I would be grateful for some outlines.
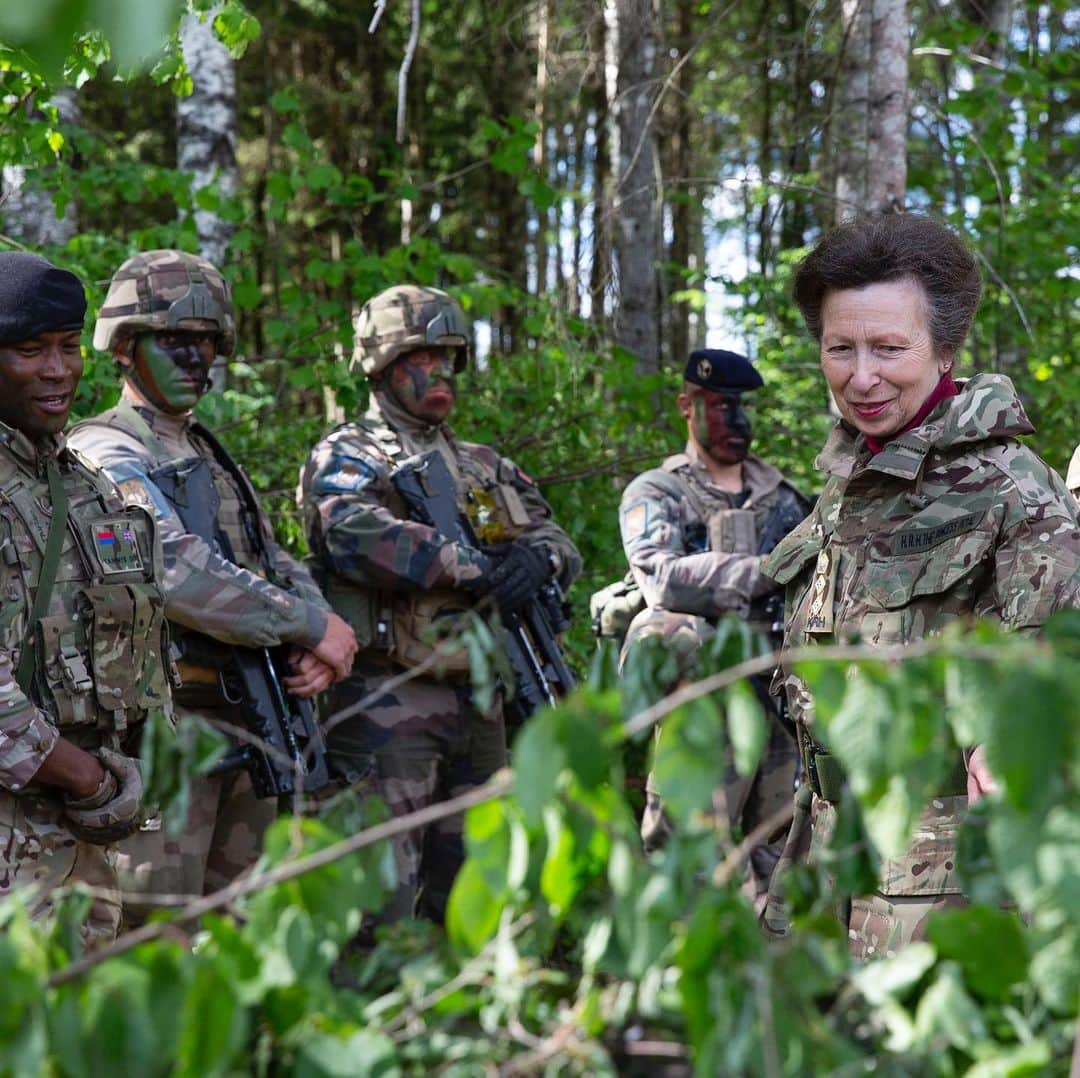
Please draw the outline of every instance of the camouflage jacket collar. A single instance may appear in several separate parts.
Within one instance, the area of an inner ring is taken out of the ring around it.
[[[163,410],[130,390],[129,384],[125,382],[121,396],[122,400],[137,410],[150,427],[154,434],[167,440],[182,441],[196,422],[194,414],[190,411],[182,415],[174,415]]]
[[[749,492],[749,498],[745,507],[757,502],[775,490],[783,480],[782,474],[774,467],[752,453],[747,455],[742,465],[743,489]],[[707,467],[692,442],[688,442],[684,452],[665,459],[661,465],[667,470],[672,471],[685,465],[693,469],[695,476],[707,487],[715,487]]]
[[[0,422],[0,442],[9,449],[21,465],[31,472],[43,471],[45,462],[51,457],[59,457],[66,449],[66,439],[63,433],[52,435],[45,434],[35,441],[18,429]]]
[[[999,438],[1014,437],[1032,433],[1034,428],[1028,419],[1008,377],[996,374],[980,374],[959,384],[960,393],[943,401],[920,426],[897,435],[872,457],[863,436],[842,419],[832,430],[816,462],[820,470],[846,479],[860,467],[903,478],[917,478],[931,450],[948,451],[956,447]]]
[[[437,447],[442,438],[453,443],[453,433],[448,423],[432,424],[413,416],[387,393],[377,390],[372,393],[367,413],[365,417],[369,422],[387,425],[410,446],[420,446],[424,449]]]

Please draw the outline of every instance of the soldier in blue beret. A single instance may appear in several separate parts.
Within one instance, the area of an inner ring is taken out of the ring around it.
[[[683,677],[692,678],[701,644],[713,634],[717,619],[729,613],[766,627],[772,622],[764,607],[777,588],[760,570],[762,557],[808,513],[809,503],[779,471],[749,451],[754,437],[745,399],[763,386],[763,380],[748,358],[732,351],[708,348],[689,355],[677,405],[688,426],[686,449],[632,480],[620,500],[620,528],[630,571],[623,587],[622,608],[635,599],[639,611],[629,623],[624,651],[644,636],[659,636],[678,652]],[[757,774],[739,779],[730,763],[717,821],[719,828],[745,833],[791,799],[796,757],[794,742],[778,718],[772,725],[769,750]],[[651,775],[642,832],[647,849],[657,848],[671,830]],[[748,887],[762,899],[780,844],[753,850]],[[603,612],[594,601],[594,625],[604,626]]]

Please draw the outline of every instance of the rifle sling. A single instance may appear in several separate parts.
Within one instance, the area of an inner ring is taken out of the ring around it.
[[[37,625],[48,609],[63,547],[68,517],[69,502],[56,458],[49,456],[46,467],[52,514],[42,565],[16,673],[16,681],[23,693],[28,694],[36,663],[36,633]]]

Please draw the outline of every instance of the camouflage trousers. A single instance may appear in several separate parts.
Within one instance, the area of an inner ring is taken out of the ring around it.
[[[125,924],[138,925],[157,906],[174,904],[155,900],[154,896],[199,896],[223,888],[253,864],[260,855],[263,835],[278,813],[275,800],[257,798],[246,770],[191,780],[190,805],[184,827],[177,835],[169,833],[158,816],[148,820],[142,829],[119,844],[117,864],[123,895]],[[200,712],[178,711],[179,721],[202,721]]]
[[[83,945],[89,949],[109,942],[118,935],[121,917],[120,895],[117,885],[115,847],[94,845],[78,841],[65,827],[60,799],[54,796],[29,794],[15,796],[5,791],[0,793],[0,896],[28,888],[27,905],[32,918],[41,919],[51,912],[56,888],[82,883],[95,890],[88,916],[82,928]]]
[[[774,720],[769,721],[769,740],[764,757],[753,775],[744,777],[737,775],[729,746],[725,747],[725,785],[714,793],[713,810],[716,826],[723,835],[747,835],[791,801],[796,771],[797,754],[793,738]],[[751,849],[744,877],[743,891],[749,899],[759,906],[764,903],[770,880],[784,844],[784,830]],[[665,811],[651,771],[646,781],[646,804],[641,823],[641,837],[647,853],[662,847],[672,833],[672,825]],[[657,743],[663,735],[661,726],[656,733]]]
[[[456,796],[482,784],[507,762],[506,738],[501,700],[485,713],[474,707],[469,686],[418,678],[380,694],[380,688],[395,674],[386,669],[356,670],[333,690],[328,710],[328,748],[332,768],[361,795],[379,795],[395,818]],[[398,886],[378,919],[391,921],[419,914],[437,921],[443,920],[450,890],[464,859],[463,820],[459,814],[398,836],[393,843]],[[367,698],[368,702],[360,711],[335,724],[333,716]]]
[[[838,904],[838,913],[847,928],[851,955],[860,959],[891,956],[908,943],[925,939],[927,917],[935,910],[960,907],[968,904],[958,885],[956,870],[957,835],[968,801],[963,795],[937,797],[924,809],[916,825],[911,845],[900,857],[882,860],[877,891]],[[786,933],[786,914],[783,908],[783,872],[790,864],[807,859],[814,861],[829,842],[836,822],[837,806],[813,794],[807,786],[797,794],[795,818],[770,893],[763,921],[767,930],[776,936]]]

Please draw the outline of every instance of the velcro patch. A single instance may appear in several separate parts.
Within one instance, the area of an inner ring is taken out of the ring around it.
[[[364,461],[357,458],[340,458],[336,461],[337,467],[333,471],[320,475],[315,486],[319,493],[355,493],[363,489],[375,479],[376,475],[374,468]]]
[[[887,556],[901,556],[920,553],[933,548],[950,539],[973,530],[983,515],[975,511],[933,527],[910,527],[891,534],[879,534],[875,536],[874,549]]]
[[[624,541],[630,541],[646,533],[648,522],[648,502],[642,501],[636,503],[627,509],[622,515],[622,528]]]

